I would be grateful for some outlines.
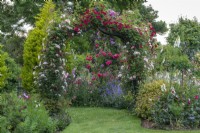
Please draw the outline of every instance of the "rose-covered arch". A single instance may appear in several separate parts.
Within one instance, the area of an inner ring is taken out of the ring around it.
[[[104,57],[114,60],[118,60],[118,62],[123,63],[127,67],[126,74],[130,76],[127,78],[132,78],[131,83],[136,83],[132,86],[136,85],[138,80],[142,79],[142,75],[144,70],[144,65],[143,61],[144,49],[152,50],[153,48],[152,39],[155,35],[155,31],[150,24],[146,26],[136,27],[130,23],[124,23],[122,19],[112,10],[106,10],[104,6],[100,5],[90,9],[86,10],[83,15],[81,15],[78,22],[74,24],[74,28],[70,28],[68,21],[63,21],[62,23],[58,24],[55,23],[49,31],[48,36],[44,42],[43,46],[43,50],[38,68],[38,75],[35,79],[35,81],[38,86],[40,92],[45,98],[49,99],[58,100],[60,95],[67,90],[67,83],[66,79],[68,75],[65,70],[67,64],[66,57],[66,51],[65,44],[67,40],[71,38],[75,35],[79,35],[83,32],[87,31],[88,29],[92,29],[98,31],[102,33],[110,36],[114,36],[120,38],[126,48],[125,52],[119,53],[103,53],[108,56]],[[104,77],[102,73],[97,72],[95,76],[98,78]],[[86,60],[91,61],[93,57],[91,55],[86,57]],[[127,58],[118,58],[123,54]],[[124,78],[123,82],[131,82]],[[106,62],[107,66],[112,62]],[[103,54],[101,50],[101,54]]]

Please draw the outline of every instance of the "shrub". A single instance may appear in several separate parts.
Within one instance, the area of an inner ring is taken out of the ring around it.
[[[8,73],[7,75],[8,69],[6,65],[6,61],[5,63],[7,57],[9,56],[4,52],[1,50],[1,46],[2,47],[0,44],[0,89],[1,89],[6,85],[6,81],[8,77]]]
[[[128,91],[127,94],[126,94],[123,96],[124,100],[124,104],[123,102],[124,108],[126,108],[131,111],[133,111],[134,106],[135,108],[136,97],[135,99],[135,94],[131,94],[133,93],[130,91]]]
[[[19,123],[22,121],[25,116],[25,114],[20,111],[26,107],[25,100],[21,99],[20,99],[13,93],[9,94],[7,93],[3,93],[5,94],[1,94],[0,97],[1,101],[0,102],[0,114],[1,118],[0,125],[4,125],[2,126],[1,127],[1,132],[5,132],[14,131]]]
[[[165,84],[165,82],[161,80],[156,80],[154,81],[153,81],[149,83],[145,83],[142,85],[140,85],[138,94],[136,98],[136,109],[135,107],[136,114],[140,117],[144,119],[151,119],[151,111],[154,104],[158,99],[162,92],[161,89],[161,85]]]
[[[21,70],[20,66],[13,60],[15,59],[10,58],[12,57],[7,56],[6,60],[5,60],[7,68],[8,68],[8,75],[9,75],[7,79],[7,83],[4,88],[5,91],[14,91],[12,90],[16,89],[17,85],[18,84]]]
[[[22,133],[35,132],[42,133],[46,132],[50,133],[54,133],[56,130],[57,123],[50,117],[49,116],[48,112],[43,105],[39,103],[34,103],[36,102],[31,100],[27,105],[26,109],[21,112],[26,114],[26,118],[25,116],[24,121],[21,122],[17,125],[16,132]]]
[[[1,51],[1,47],[0,49],[0,91],[10,91],[14,89],[16,89],[16,87],[20,73],[20,69],[19,65],[17,65],[15,61],[10,57],[9,56],[6,52]]]
[[[64,111],[63,111],[61,112],[60,112],[52,117],[54,118],[54,119],[57,123],[57,130],[60,131],[64,130],[70,123],[71,122],[71,118],[70,118],[69,114]]]
[[[11,92],[13,93],[5,93],[0,95],[0,123],[1,127],[0,128],[0,132],[7,133],[5,132],[24,133],[34,132],[41,133],[47,132],[49,133],[53,133],[57,131],[57,130],[61,130],[65,128],[70,122],[70,118],[68,114],[66,113],[59,114],[54,117],[50,117],[48,112],[45,108],[41,101],[40,102],[36,96],[31,97],[25,93],[19,96],[17,96],[15,92]]]
[[[199,128],[200,126],[200,111],[199,104],[200,106],[199,92],[197,88],[193,88],[189,89],[188,88],[180,87],[180,85],[176,85],[173,87],[170,88],[172,89],[166,89],[168,90],[164,93],[163,93],[159,100],[156,102],[152,110],[152,119],[156,124],[157,127],[163,129],[169,129],[194,128]]]
[[[36,27],[31,31],[30,32],[24,44],[24,48],[23,57],[24,64],[22,70],[22,84],[24,88],[30,91],[32,90],[34,85],[33,82],[33,72],[35,68],[35,66],[39,65],[39,61],[38,56],[41,52],[44,39],[45,38],[47,37],[47,29],[48,29],[50,25],[50,21],[51,23],[54,17],[55,19],[55,6],[52,1],[47,1],[44,6],[41,10],[41,12],[36,18],[36,24],[35,22]]]

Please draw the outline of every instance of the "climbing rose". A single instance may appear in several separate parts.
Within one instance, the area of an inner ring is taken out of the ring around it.
[[[93,82],[95,79],[96,81],[96,77],[92,77]]]
[[[112,62],[113,61],[110,60],[106,61],[106,65],[108,65],[108,66],[112,64]]]
[[[112,53],[110,52],[108,52],[108,56],[113,57]]]
[[[75,27],[74,30],[75,32],[79,32],[81,30],[77,27]]]
[[[86,56],[86,60],[91,61],[92,61],[92,56],[88,55],[90,56]]]
[[[102,51],[101,50],[101,54],[104,56],[108,55],[105,53],[107,52]]]
[[[103,75],[102,73],[98,73],[98,76],[99,78],[104,76]]]
[[[195,99],[198,100],[199,98],[198,94],[197,96],[196,94]]]
[[[96,46],[97,49],[99,46],[99,44],[94,45]]]
[[[100,55],[98,54],[96,54],[97,59]]]
[[[90,69],[91,67],[88,63],[86,66],[87,69]]]
[[[115,17],[116,16],[116,12],[112,10],[109,10],[109,14],[111,17]]]
[[[119,54],[115,54],[111,57],[114,59],[120,58],[119,57],[120,55]]]

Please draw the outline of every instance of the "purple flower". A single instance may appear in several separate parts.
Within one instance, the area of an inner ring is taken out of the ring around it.
[[[24,100],[25,99],[29,99],[31,97],[25,93],[23,93]]]
[[[106,87],[106,92],[104,93],[108,96],[117,97],[119,97],[123,95],[123,92],[118,82],[114,81],[115,82],[109,82]]]
[[[111,17],[115,17],[116,16],[116,12],[112,10],[109,10],[109,14]]]
[[[115,44],[115,40],[112,38],[110,38],[110,44],[113,45]]]
[[[72,74],[74,78],[76,77],[75,72],[76,72],[76,68],[75,67],[72,71]]]

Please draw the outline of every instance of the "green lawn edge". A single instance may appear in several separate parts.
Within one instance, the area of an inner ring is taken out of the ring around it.
[[[126,110],[120,110],[108,108],[90,107],[73,107],[68,109],[69,115],[71,116],[72,120],[71,124],[61,133],[200,133],[200,130],[195,130],[179,131],[175,131],[169,130],[171,131],[162,130],[158,130],[148,129],[141,127],[141,120],[136,116],[132,115]]]

